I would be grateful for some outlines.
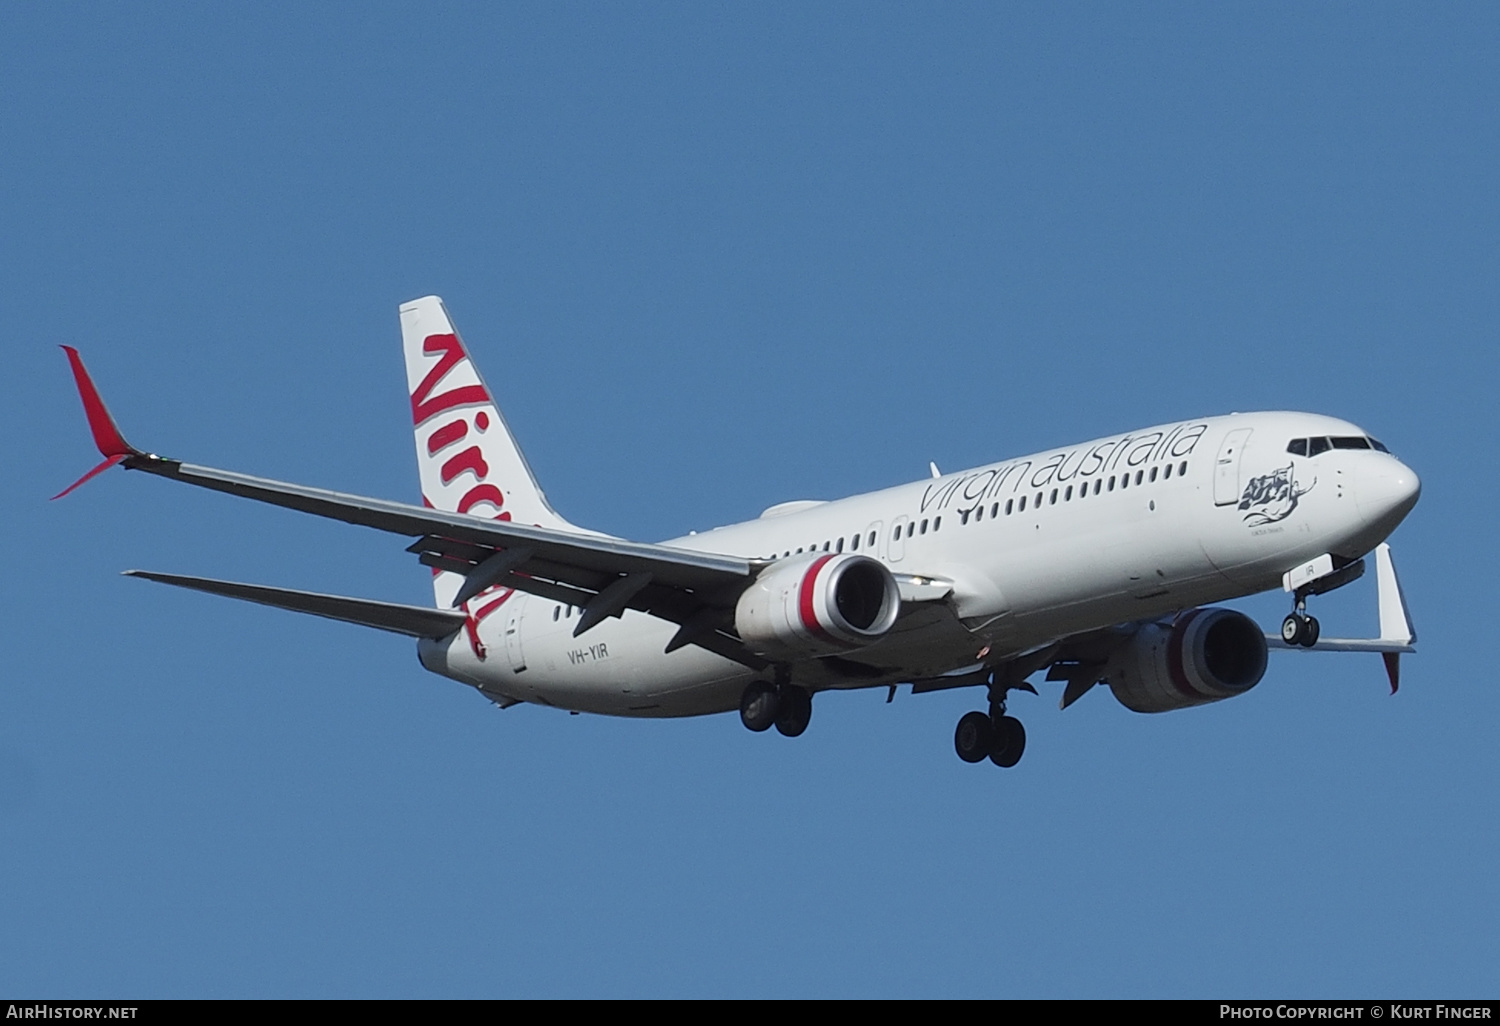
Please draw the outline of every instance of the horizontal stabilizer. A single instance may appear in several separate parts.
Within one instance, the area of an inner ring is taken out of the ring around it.
[[[418,637],[441,638],[463,628],[466,615],[459,612],[279,588],[136,570],[124,574],[176,586]]]

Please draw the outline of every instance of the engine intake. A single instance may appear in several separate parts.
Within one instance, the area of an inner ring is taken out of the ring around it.
[[[1258,624],[1242,613],[1222,608],[1199,608],[1182,612],[1174,620],[1143,624],[1109,662],[1105,676],[1114,695],[1126,707],[1138,712],[1162,712],[1218,701],[1245,693],[1262,679],[1267,665],[1267,644]]]
[[[805,658],[846,652],[873,644],[888,632],[899,614],[900,594],[894,578],[883,564],[865,555],[845,554],[815,554],[781,561],[763,571],[738,600],[735,617],[736,630],[746,646],[758,654],[774,658]]]

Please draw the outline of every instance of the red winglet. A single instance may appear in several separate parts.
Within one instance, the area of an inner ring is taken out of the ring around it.
[[[62,345],[68,357],[96,446],[104,457],[135,455],[139,452],[126,442],[105,406],[78,353],[73,347]]]
[[[76,482],[51,498],[54,500],[62,498],[101,472],[112,467],[126,459],[128,454],[117,454],[108,458],[88,472]]]
[[[63,344],[62,348],[67,354],[94,441],[100,452],[106,459],[65,490],[52,498],[61,498],[101,472],[119,463],[128,457],[141,454],[126,442],[99,395],[76,349]]]

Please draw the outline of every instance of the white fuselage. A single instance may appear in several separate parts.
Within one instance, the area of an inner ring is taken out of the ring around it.
[[[759,559],[786,558],[810,552],[854,551],[880,560],[893,572],[953,584],[941,602],[910,601],[888,637],[848,657],[881,669],[880,675],[847,675],[815,658],[790,665],[791,678],[812,690],[888,685],[1027,652],[1066,636],[1276,588],[1284,572],[1324,553],[1359,558],[1384,539],[1416,502],[1418,478],[1393,456],[1370,448],[1336,448],[1307,457],[1288,452],[1289,441],[1312,437],[1364,437],[1361,428],[1320,415],[1276,412],[1208,418],[1141,430],[831,502],[775,506],[760,518],[671,540],[674,547]],[[476,633],[420,644],[423,664],[494,696],[598,713],[643,716],[689,715],[734,709],[748,680],[769,677],[693,645],[664,653],[677,626],[633,610],[573,638],[579,610],[531,595],[505,592],[478,596],[466,605],[476,617]]]

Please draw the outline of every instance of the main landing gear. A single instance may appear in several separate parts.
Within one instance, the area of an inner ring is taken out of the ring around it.
[[[1024,727],[1019,720],[1006,714],[1006,703],[1002,693],[998,699],[992,698],[989,713],[974,711],[966,714],[960,719],[955,732],[955,749],[962,760],[969,763],[978,763],[987,758],[997,766],[1008,768],[1016,765],[1024,752],[1026,739]]]
[[[1294,595],[1295,603],[1294,611],[1284,619],[1281,629],[1281,637],[1286,644],[1311,648],[1315,645],[1320,635],[1320,626],[1318,620],[1306,613],[1306,605],[1307,593],[1299,589]]]
[[[812,696],[806,689],[789,683],[774,684],[766,682],[754,682],[747,686],[742,696],[740,711],[742,722],[751,731],[762,732],[774,725],[781,734],[788,737],[797,737],[807,729],[812,713]]]

